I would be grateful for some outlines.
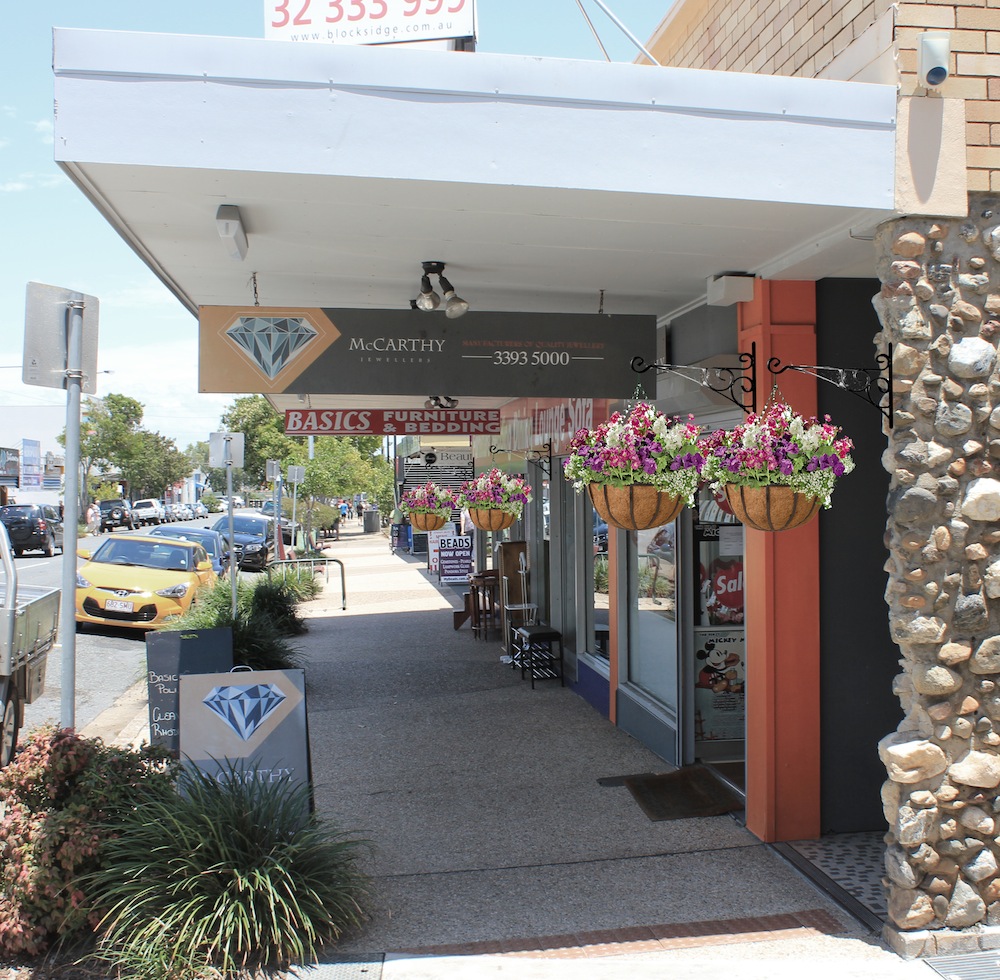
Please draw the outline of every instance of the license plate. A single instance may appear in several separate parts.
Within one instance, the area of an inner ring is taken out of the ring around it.
[[[110,599],[106,601],[105,608],[109,611],[127,612],[129,613],[133,612],[133,602],[129,601]]]

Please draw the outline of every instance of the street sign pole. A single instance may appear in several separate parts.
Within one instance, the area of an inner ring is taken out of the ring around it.
[[[61,704],[60,723],[62,728],[75,729],[75,690],[76,660],[75,603],[77,564],[75,559],[78,543],[79,505],[79,478],[80,448],[80,411],[83,374],[82,364],[84,296],[75,292],[67,306],[66,317],[67,337],[65,450],[64,535],[60,621],[61,625]]]
[[[238,574],[237,567],[239,562],[235,560],[233,503],[233,468],[232,433],[225,433],[223,438],[225,449],[228,522],[228,532],[230,556],[231,610],[233,623],[235,628],[237,616],[237,590]]]

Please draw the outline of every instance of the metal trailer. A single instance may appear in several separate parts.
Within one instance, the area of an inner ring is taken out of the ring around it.
[[[32,703],[43,693],[48,653],[57,640],[61,593],[59,589],[19,585],[10,542],[6,529],[0,523],[0,559],[3,569],[3,579],[0,583],[0,703],[2,723],[0,730],[0,767],[6,766],[13,756],[24,719],[24,705]]]

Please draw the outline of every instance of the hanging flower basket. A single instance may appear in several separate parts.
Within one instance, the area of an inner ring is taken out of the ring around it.
[[[413,528],[419,531],[439,530],[450,518],[452,512],[457,506],[455,498],[451,491],[440,487],[431,481],[427,484],[405,491],[400,502],[401,509],[406,513]]]
[[[593,430],[580,429],[571,442],[571,452],[564,464],[564,474],[580,492],[586,486],[596,510],[609,525],[632,530],[651,528],[672,522],[683,508],[693,502],[704,461],[698,442],[702,430],[689,420],[670,418],[647,403],[639,403],[626,415],[617,413]]]
[[[836,480],[854,469],[850,454],[853,444],[826,416],[822,421],[797,414],[784,402],[771,399],[762,413],[749,415],[744,423],[729,431],[719,430],[701,442],[706,460],[704,472],[714,491],[723,491],[735,516],[748,527],[768,531],[788,530],[800,526],[816,516],[820,508],[828,508]]]
[[[435,513],[419,512],[410,512],[410,523],[416,530],[428,532],[438,530],[444,526],[446,519],[443,515]]]
[[[512,513],[490,508],[469,508],[470,519],[477,528],[488,531],[499,531],[511,526],[517,517]]]
[[[799,493],[789,487],[776,485],[757,487],[728,484],[725,488],[726,497],[734,515],[744,525],[760,530],[773,532],[787,530],[803,525],[816,516],[821,508],[817,497]]]
[[[507,528],[520,518],[524,506],[531,498],[532,488],[523,478],[506,474],[495,467],[463,484],[457,498],[457,506],[468,509],[473,525],[483,530],[498,531]]]
[[[673,522],[687,502],[683,498],[660,491],[649,485],[638,484],[622,487],[615,487],[608,484],[590,483],[588,489],[594,508],[607,524],[630,530],[644,530]]]

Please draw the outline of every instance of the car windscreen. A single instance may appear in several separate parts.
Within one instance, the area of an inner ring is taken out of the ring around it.
[[[111,538],[103,543],[94,554],[91,560],[99,563],[138,566],[178,571],[192,570],[195,566],[194,548],[188,542],[164,540],[163,542],[143,541],[120,538]]]
[[[269,533],[268,528],[268,522],[253,518],[234,516],[233,521],[234,532],[239,533],[257,535],[263,537]],[[228,518],[223,522],[217,524],[216,529],[225,534],[228,529]]]
[[[177,529],[162,527],[157,527],[148,532],[151,536],[175,538],[194,542],[201,545],[205,550],[207,554],[214,557],[218,554],[216,532],[199,532],[193,529]]]

